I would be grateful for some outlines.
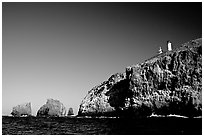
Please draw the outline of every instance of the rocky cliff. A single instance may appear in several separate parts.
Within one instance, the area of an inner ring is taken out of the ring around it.
[[[25,116],[31,116],[31,103],[29,102],[30,103],[26,103],[19,105],[18,105],[14,107],[13,108],[11,114],[16,117]]]
[[[47,101],[45,105],[44,105],[38,110],[37,115],[37,116],[42,117],[58,117],[65,116],[66,114],[66,109],[62,103],[58,100],[51,99],[47,99]]]
[[[170,114],[181,115],[189,117],[202,116],[202,39],[196,39],[182,45],[178,48],[171,51],[168,51],[151,58],[142,63],[135,65],[127,67],[125,73],[117,73],[113,75],[106,81],[95,87],[88,92],[87,96],[83,99],[79,109],[78,115],[107,115],[135,117],[144,117],[149,116],[153,114],[162,115],[168,115]]]

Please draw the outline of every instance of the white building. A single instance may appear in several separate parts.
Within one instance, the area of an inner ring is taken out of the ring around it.
[[[169,41],[167,41],[167,45],[168,51],[171,51],[172,49],[172,43]]]
[[[159,54],[162,54],[163,52],[162,48],[160,46],[159,50]]]

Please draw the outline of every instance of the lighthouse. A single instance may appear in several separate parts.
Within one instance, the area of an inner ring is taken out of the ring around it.
[[[167,41],[167,47],[168,51],[171,51],[172,49],[172,43],[169,41]]]

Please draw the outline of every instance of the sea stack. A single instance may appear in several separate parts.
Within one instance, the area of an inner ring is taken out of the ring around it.
[[[145,62],[127,67],[126,71],[122,73],[117,73],[113,75],[106,81],[90,90],[80,105],[78,115],[84,116],[89,115],[93,116],[100,115],[105,115],[112,114],[116,116],[127,117],[132,117],[136,118],[141,117],[147,117],[153,114],[160,115],[179,115],[183,116],[192,117],[202,116],[202,39],[192,40],[184,44],[179,47],[172,50],[156,56],[145,61]]]
[[[12,112],[11,113],[14,117],[27,116],[31,116],[31,103],[29,102],[30,103],[26,103],[18,105],[14,107],[13,108]]]
[[[51,99],[47,99],[47,101],[45,105],[44,105],[38,110],[37,115],[39,117],[62,117],[66,115],[66,109],[62,103],[58,100]]]
[[[69,108],[67,116],[68,115],[69,116],[74,115],[73,108]]]

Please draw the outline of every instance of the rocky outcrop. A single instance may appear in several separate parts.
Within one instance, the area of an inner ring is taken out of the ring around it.
[[[69,108],[67,116],[68,115],[69,116],[74,115],[73,108]]]
[[[184,44],[180,47],[171,51],[168,51],[158,55],[142,63],[136,65],[130,66],[126,68],[126,72],[122,73],[118,73],[112,76],[106,81],[89,91],[88,95],[85,97],[80,106],[78,114],[81,115],[101,115],[109,113],[116,115],[122,116],[135,117],[144,117],[152,115],[150,114],[166,115],[173,114],[177,115],[181,115],[189,117],[201,116],[202,112],[202,39],[197,39]]]
[[[58,100],[51,99],[47,99],[47,101],[45,105],[44,105],[38,110],[37,115],[39,117],[61,117],[66,115],[66,109],[62,103]]]
[[[108,79],[109,80],[104,82],[90,90],[84,99],[83,99],[79,109],[78,115],[81,116],[97,116],[104,115],[109,116],[115,115],[115,108],[110,105],[109,100],[109,96],[106,95],[107,91],[109,91],[112,86],[121,80],[122,80],[125,78],[125,74],[123,73],[118,73],[113,75]]]
[[[26,103],[13,107],[13,109],[11,113],[12,115],[16,117],[25,116],[31,116],[31,103],[29,102],[30,103]]]

